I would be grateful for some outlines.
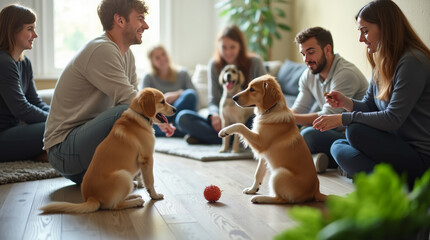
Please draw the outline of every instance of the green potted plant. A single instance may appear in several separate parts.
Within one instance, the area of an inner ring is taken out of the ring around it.
[[[289,212],[290,216],[299,223],[296,227],[289,229],[275,237],[276,240],[311,239],[332,240],[355,239],[359,240],[364,239],[373,240],[385,239],[404,240],[427,240],[429,236],[430,220],[430,169],[416,182],[412,191],[408,192],[405,177],[399,177],[388,163],[375,166],[375,171],[371,174],[360,173],[354,177],[355,191],[345,197],[329,196],[326,203],[327,209],[323,212],[317,209],[309,207],[293,207]]]
[[[285,0],[224,0],[216,4],[217,8],[221,9],[220,16],[224,17],[228,17],[229,22],[236,24],[244,33],[247,41],[248,46],[251,51],[255,52],[264,58],[264,60],[271,60],[271,52],[274,40],[274,37],[281,40],[280,30],[289,31],[291,30],[290,26],[279,22],[279,18],[285,18],[286,16],[285,11],[280,6],[290,3]]]

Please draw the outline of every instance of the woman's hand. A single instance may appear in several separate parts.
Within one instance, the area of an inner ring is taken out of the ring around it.
[[[172,105],[179,97],[182,94],[183,90],[181,89],[173,92],[168,92],[164,94],[165,98],[167,102],[168,103]]]
[[[343,108],[348,111],[352,111],[353,107],[353,103],[351,99],[345,96],[341,93],[337,91],[333,91],[329,93],[324,93],[325,99],[326,97],[326,102],[329,103],[332,108]]]
[[[214,130],[218,133],[221,129],[221,120],[219,115],[218,115],[215,114],[210,117],[211,123],[212,126]]]
[[[157,124],[158,128],[159,127],[161,131],[165,133],[166,137],[171,137],[174,133],[176,129],[177,128],[170,123],[163,123],[161,124]]]
[[[329,115],[324,115],[320,116],[313,121],[313,128],[321,131],[322,132],[335,128],[342,125],[342,114],[333,114]]]

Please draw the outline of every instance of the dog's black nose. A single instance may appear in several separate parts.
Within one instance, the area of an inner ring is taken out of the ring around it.
[[[231,78],[231,74],[229,73],[226,74],[227,81],[229,81]]]
[[[173,108],[173,112],[176,113],[177,111],[177,109],[175,108]]]
[[[236,95],[235,96],[234,95],[232,99],[233,99],[236,103],[239,97]]]

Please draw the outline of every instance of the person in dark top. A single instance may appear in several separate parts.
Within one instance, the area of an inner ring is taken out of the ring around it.
[[[185,140],[190,144],[222,144],[222,139],[218,137],[218,133],[221,129],[221,119],[219,111],[219,104],[222,96],[223,88],[219,81],[219,75],[223,67],[229,64],[234,64],[243,72],[246,81],[246,85],[255,78],[267,74],[262,60],[259,56],[248,52],[244,36],[240,29],[235,25],[227,25],[219,32],[216,42],[216,47],[214,57],[209,61],[208,68],[208,73],[209,93],[208,91],[209,104],[208,108],[209,114],[206,118],[191,110],[185,109],[177,114],[176,121],[176,125],[179,131],[186,133]],[[247,125],[252,124],[252,118],[247,120]]]
[[[35,31],[36,19],[36,15],[31,9],[18,5],[9,5],[0,11],[0,162],[33,159],[46,159],[46,154],[43,148],[43,136],[45,127],[45,123],[50,107],[40,99],[36,91],[31,63],[29,59],[23,55],[24,50],[32,49],[34,39],[38,37]]]
[[[356,16],[357,25],[360,32],[359,40],[367,46],[367,56],[373,70],[372,79],[366,94],[362,100],[351,99],[338,92],[333,91],[326,96],[327,102],[333,107],[341,107],[348,111],[338,114],[321,116],[314,121],[313,127],[324,131],[341,125],[346,126],[346,139],[335,141],[331,147],[331,153],[338,164],[348,175],[353,175],[359,172],[371,173],[375,165],[379,163],[389,163],[398,174],[406,173],[409,187],[413,186],[415,179],[421,176],[430,166],[430,50],[418,36],[399,7],[392,0],[376,0],[365,5]]]

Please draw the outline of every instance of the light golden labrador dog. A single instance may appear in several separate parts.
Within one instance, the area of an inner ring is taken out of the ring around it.
[[[93,212],[99,209],[122,209],[143,206],[144,201],[140,195],[134,195],[130,194],[134,189],[133,179],[141,172],[143,178],[143,182],[149,194],[152,199],[162,199],[163,195],[156,192],[154,188],[153,163],[153,156],[155,140],[154,131],[152,126],[153,122],[160,123],[167,123],[166,115],[173,115],[177,110],[165,101],[164,95],[158,90],[151,88],[145,88],[134,98],[130,106],[115,123],[109,134],[97,147],[88,169],[84,175],[81,187],[81,192],[85,202],[79,204],[64,202],[58,202],[49,204],[41,208],[42,212],[49,213],[53,212],[84,213]]]
[[[254,118],[252,131],[239,122],[223,129],[219,133],[219,137],[225,137],[232,134],[240,134],[244,142],[250,146],[254,154],[259,160],[257,169],[255,175],[254,182],[251,187],[244,189],[243,193],[250,194],[254,194],[258,191],[264,177],[266,170],[266,166],[271,170],[270,185],[273,195],[267,195],[255,196],[250,200],[255,203],[299,203],[307,201],[325,201],[326,195],[320,193],[319,188],[319,182],[311,154],[295,123],[294,116],[287,106],[280,87],[276,80],[271,75],[265,75],[251,81],[248,88],[233,97],[233,99],[240,107],[255,107],[255,111],[256,117]]]
[[[239,107],[233,100],[232,97],[244,89],[245,78],[242,72],[234,65],[229,64],[225,66],[222,70],[219,76],[219,82],[223,87],[223,93],[220,102],[220,110],[221,126],[222,128],[226,127],[235,123],[245,123],[253,114],[253,109],[243,108]],[[240,145],[239,136],[233,136],[232,152],[236,153],[240,153]],[[222,144],[221,148],[218,152],[227,152],[229,148],[230,142],[230,135],[222,139]]]

